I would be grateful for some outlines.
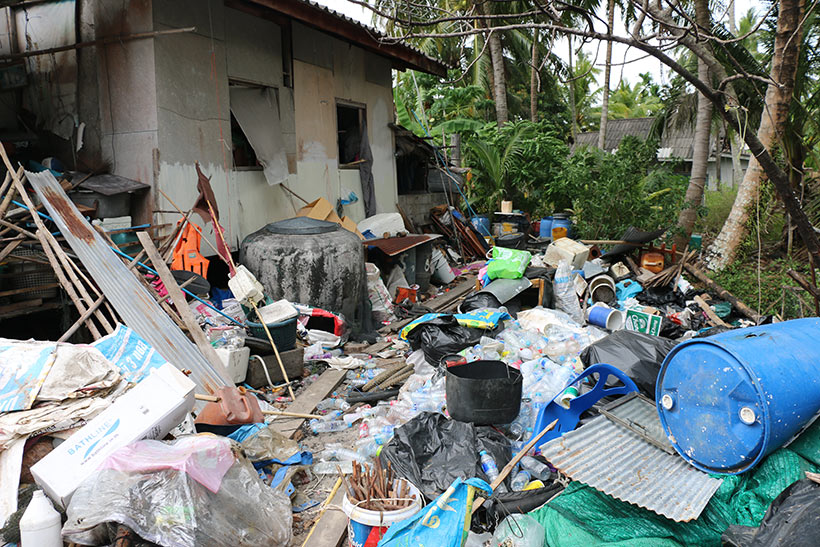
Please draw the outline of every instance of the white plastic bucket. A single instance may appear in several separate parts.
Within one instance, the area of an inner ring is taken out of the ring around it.
[[[595,277],[590,281],[589,286],[590,297],[592,298],[593,302],[609,302],[616,297],[616,289],[614,281],[607,275],[600,275]]]
[[[443,254],[439,249],[433,249],[431,260],[432,264],[432,278],[437,281],[443,284],[450,284],[455,278],[455,277],[449,264]]]
[[[345,493],[342,503],[342,509],[349,519],[348,526],[348,542],[350,547],[360,547],[364,545],[375,545],[393,523],[402,521],[416,514],[422,507],[422,497],[420,492],[412,483],[407,482],[410,490],[410,495],[414,497],[413,504],[403,509],[391,511],[375,511],[361,508],[353,504]]]

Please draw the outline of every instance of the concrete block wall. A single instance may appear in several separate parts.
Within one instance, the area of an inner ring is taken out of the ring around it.
[[[431,222],[429,214],[430,209],[436,206],[447,204],[446,195],[443,192],[439,193],[426,193],[398,195],[398,203],[404,212],[416,226],[427,224]]]

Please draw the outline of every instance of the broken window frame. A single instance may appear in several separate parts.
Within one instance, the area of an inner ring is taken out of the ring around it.
[[[239,124],[230,108],[230,102],[229,104],[230,127],[231,133],[231,170],[240,172],[253,171],[263,171],[264,168],[259,161],[249,139]],[[241,136],[256,161],[256,165],[237,165],[235,160],[234,151],[234,136],[236,131]],[[230,87],[240,87],[258,89],[262,90],[265,89],[271,90],[274,94],[277,102],[278,115],[281,116],[280,91],[278,87],[266,85],[244,80],[234,78],[230,78],[228,82],[229,90],[228,96],[230,101]]]
[[[345,130],[339,128],[339,109],[344,108],[358,111],[358,126],[360,130],[367,115],[367,108],[365,104],[336,98],[335,104],[336,108],[336,124],[337,146],[339,169],[359,169],[359,164],[352,162],[342,162],[343,154],[343,149],[342,134]],[[361,143],[361,139],[359,139],[359,144]]]

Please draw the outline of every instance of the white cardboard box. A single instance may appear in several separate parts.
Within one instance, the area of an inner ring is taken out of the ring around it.
[[[193,409],[195,385],[190,379],[170,364],[166,364],[157,369],[118,399],[108,408],[94,418],[31,468],[35,480],[54,502],[66,507],[71,495],[82,482],[94,473],[110,454],[116,450],[140,439],[161,439]]]
[[[569,262],[573,270],[577,270],[582,269],[589,255],[589,247],[572,239],[566,238],[560,238],[549,245],[544,256],[544,262],[556,268],[561,260],[565,260]]]

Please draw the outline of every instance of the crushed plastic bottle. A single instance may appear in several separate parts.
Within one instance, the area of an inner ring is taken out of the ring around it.
[[[348,474],[352,473],[353,465],[352,461],[321,461],[312,465],[311,469],[314,474],[335,475],[338,473],[337,466],[341,468],[344,474]]]
[[[328,398],[320,402],[316,406],[317,410],[330,410],[332,409],[345,411],[350,408],[350,404],[340,398]]]
[[[313,419],[310,422],[311,431],[315,434],[340,431],[346,429],[350,426],[344,422],[339,420],[335,421],[321,421],[318,419]]]
[[[530,481],[531,477],[529,472],[525,470],[521,470],[516,473],[511,482],[511,487],[513,491],[522,491]]]
[[[360,454],[356,451],[344,448],[335,448],[327,448],[318,454],[318,458],[322,461],[357,461],[361,459]]]
[[[543,481],[549,479],[551,475],[550,467],[533,457],[526,455],[519,462],[521,467],[529,472],[531,476]]]
[[[499,471],[496,463],[493,457],[485,450],[481,450],[479,453],[482,469],[489,479],[489,483],[493,483],[499,476]],[[495,490],[495,492],[507,492],[506,488],[502,482]]]

